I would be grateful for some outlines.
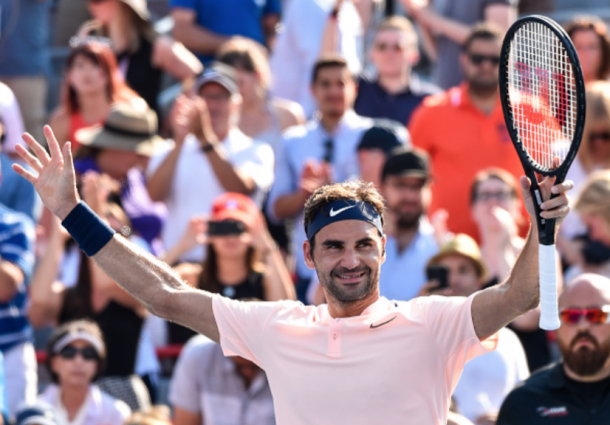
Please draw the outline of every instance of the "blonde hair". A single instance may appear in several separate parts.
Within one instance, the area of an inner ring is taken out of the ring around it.
[[[233,67],[238,70],[259,74],[262,87],[266,89],[271,85],[271,72],[269,64],[267,51],[263,45],[253,40],[244,37],[236,36],[221,45],[216,55],[217,60]]]
[[[406,17],[400,16],[393,16],[388,18],[381,22],[379,26],[377,27],[376,34],[380,33],[381,31],[390,30],[399,31],[407,35],[409,42],[409,47],[416,48],[418,47],[418,37],[416,32],[412,24]]]
[[[592,173],[586,182],[574,206],[575,210],[580,214],[589,214],[599,216],[604,220],[610,224],[610,170],[605,171],[600,171]]]
[[[590,151],[589,144],[589,137],[591,133],[591,127],[595,124],[601,121],[605,123],[610,132],[610,82],[598,81],[588,85],[586,92],[586,115],[581,146],[578,152],[578,157],[584,169],[588,172],[592,171],[594,163],[594,159]],[[610,169],[610,155],[606,158],[601,158],[604,162],[603,166]]]

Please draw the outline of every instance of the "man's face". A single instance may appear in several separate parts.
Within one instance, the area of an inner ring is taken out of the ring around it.
[[[323,228],[316,234],[313,255],[310,251],[309,241],[305,242],[303,246],[307,266],[316,269],[320,281],[329,302],[335,301],[342,305],[346,305],[369,298],[373,299],[377,297],[380,268],[385,258],[385,240],[381,238],[376,228],[369,223],[359,220],[343,220],[331,224]]]
[[[477,272],[477,268],[472,260],[460,254],[449,254],[442,257],[435,264],[447,267],[449,270],[448,282],[453,296],[463,296],[467,297],[481,289],[483,283]]]
[[[468,50],[462,54],[461,61],[465,77],[471,88],[476,91],[493,91],[498,89],[499,74],[498,70],[501,48],[500,40],[476,39],[472,41]]]
[[[318,72],[317,80],[312,86],[312,93],[317,102],[318,108],[321,113],[326,116],[339,118],[349,109],[351,108],[355,99],[356,91],[356,85],[351,76],[349,71],[346,67],[335,66],[321,69]]]
[[[377,32],[370,54],[370,56],[380,75],[385,76],[397,76],[402,74],[405,70],[410,68],[418,59],[418,53],[413,41],[409,39],[409,35],[401,31],[392,29],[388,29]]]
[[[210,117],[212,127],[216,135],[221,137],[227,133],[230,128],[235,116],[239,109],[239,105],[231,95],[231,94],[226,88],[219,84],[211,82],[203,85],[200,89],[199,94],[206,102]]]
[[[386,200],[386,206],[391,216],[395,221],[396,227],[400,229],[410,229],[418,225],[420,217],[425,213],[428,208],[431,198],[430,186],[425,179],[421,177],[405,176],[394,176],[390,175],[385,178],[382,188],[384,196]]]
[[[563,322],[557,332],[558,345],[563,356],[564,364],[577,375],[585,377],[594,375],[602,369],[606,364],[610,355],[610,324],[591,324],[582,315],[576,324],[568,324]],[[568,289],[560,299],[559,306],[560,310],[565,308],[574,309],[590,309],[610,304],[608,297],[594,287],[587,285],[580,285]]]

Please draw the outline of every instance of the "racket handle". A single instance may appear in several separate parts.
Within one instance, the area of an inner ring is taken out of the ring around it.
[[[547,245],[539,244],[539,279],[540,301],[541,312],[539,325],[541,329],[548,330],[554,330],[558,329],[560,325],[558,307],[557,278],[557,263],[558,265],[557,253],[555,245]]]

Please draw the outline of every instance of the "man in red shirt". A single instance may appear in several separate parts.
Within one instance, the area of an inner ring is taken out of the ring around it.
[[[440,94],[428,97],[412,117],[409,128],[414,145],[427,151],[431,158],[434,181],[430,213],[443,208],[448,211],[448,229],[455,233],[465,233],[478,240],[477,228],[469,213],[470,187],[475,175],[481,170],[492,166],[505,169],[518,178],[524,173],[506,128],[503,116],[498,87],[498,69],[500,58],[502,35],[497,29],[489,24],[481,24],[475,27],[464,44],[461,62],[466,80],[460,85]]]

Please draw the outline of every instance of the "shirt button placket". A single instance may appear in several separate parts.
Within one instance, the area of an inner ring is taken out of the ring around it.
[[[334,319],[329,328],[328,337],[328,355],[331,357],[339,357],[341,353],[341,334],[342,322],[338,319]]]

